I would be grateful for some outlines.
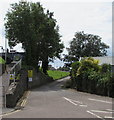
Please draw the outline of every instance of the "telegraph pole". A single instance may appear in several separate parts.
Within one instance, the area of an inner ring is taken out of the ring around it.
[[[5,62],[7,62],[7,39],[5,37]]]

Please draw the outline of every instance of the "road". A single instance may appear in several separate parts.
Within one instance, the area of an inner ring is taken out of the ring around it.
[[[70,89],[62,89],[61,86],[69,77],[63,79],[61,79],[43,86],[36,89],[30,91],[26,101],[23,103],[26,103],[24,108],[22,110],[18,110],[10,114],[3,116],[3,118],[98,118],[102,120],[105,120],[105,118],[111,118],[114,112],[112,109],[112,99],[108,97],[105,97],[91,94],[80,92]]]

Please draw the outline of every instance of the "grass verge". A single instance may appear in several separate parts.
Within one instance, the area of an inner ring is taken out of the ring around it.
[[[48,70],[48,75],[54,79],[55,80],[60,79],[64,77],[69,76],[69,72],[60,71],[56,70]]]

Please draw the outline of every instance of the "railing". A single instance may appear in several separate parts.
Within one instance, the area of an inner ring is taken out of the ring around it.
[[[14,73],[14,71],[16,75],[21,68],[22,59],[21,61],[21,59],[18,61],[14,61],[10,64],[14,65],[9,69],[10,73]]]
[[[0,77],[0,87],[1,85],[0,89],[3,89],[1,90],[2,92],[0,94],[0,102],[2,102],[2,107],[6,107],[6,94],[8,89],[11,82],[10,81],[10,75],[13,74],[14,74],[14,77],[13,82],[15,82],[15,77],[18,73],[21,68],[21,66],[22,60],[18,60],[20,61],[14,61],[9,65],[6,67],[6,72],[1,76]]]
[[[14,65],[10,68],[9,72],[10,74],[10,83],[13,82],[15,82],[16,76],[17,76],[19,71],[20,71],[21,67],[22,60],[18,60],[20,61],[14,61],[10,64]]]

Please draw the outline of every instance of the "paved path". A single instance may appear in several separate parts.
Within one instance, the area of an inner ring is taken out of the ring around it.
[[[100,118],[101,120],[105,120],[105,118],[109,118],[112,117],[112,113],[114,113],[114,112],[112,109],[112,99],[107,97],[104,97],[86,93],[80,92],[74,91],[76,90],[66,89],[61,89],[61,85],[62,85],[64,81],[65,81],[70,78],[68,77],[63,79],[62,79],[46,85],[34,90],[30,91],[30,94],[28,95],[27,102],[25,100],[24,105],[26,102],[24,109],[20,110],[18,110],[10,114],[3,116],[5,118]]]

